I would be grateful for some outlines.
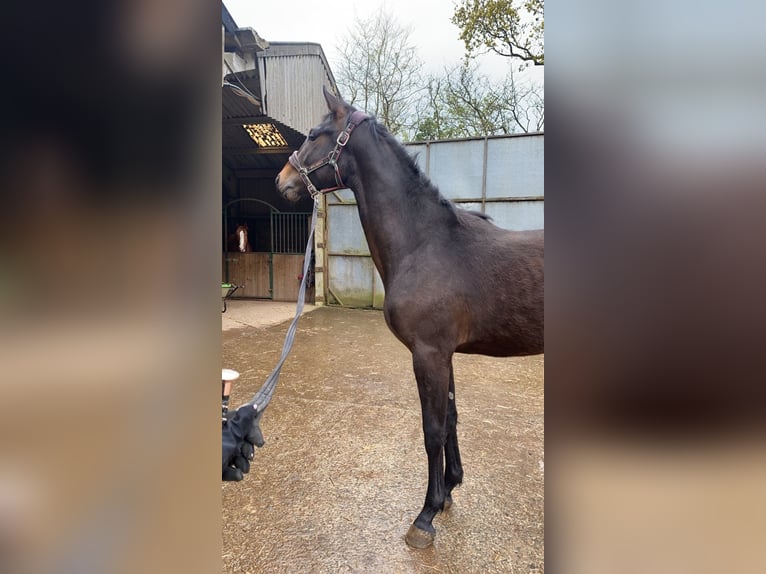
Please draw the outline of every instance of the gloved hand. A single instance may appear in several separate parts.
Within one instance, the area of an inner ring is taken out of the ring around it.
[[[262,447],[264,443],[263,435],[259,425],[262,414],[253,405],[244,405],[235,411],[222,426],[222,479],[228,481],[240,481],[250,469],[250,462],[254,459],[254,447]]]

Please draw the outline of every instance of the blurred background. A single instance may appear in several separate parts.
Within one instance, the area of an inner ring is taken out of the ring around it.
[[[12,2],[4,7],[4,30],[0,43],[4,79],[0,97],[0,198],[0,363],[2,370],[0,408],[0,572],[214,572],[220,570],[219,382],[220,344],[220,63],[221,41],[220,5],[203,2],[121,0],[117,2]]]
[[[547,3],[547,63],[546,219],[548,251],[546,265],[546,493],[548,566],[557,572],[763,572],[766,561],[757,533],[764,531],[766,460],[764,448],[764,291],[766,277],[763,221],[766,185],[764,111],[766,46],[758,23],[764,9],[752,2],[577,2]]]

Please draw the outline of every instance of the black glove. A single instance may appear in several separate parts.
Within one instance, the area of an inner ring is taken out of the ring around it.
[[[262,447],[264,443],[262,432],[260,428],[260,421],[262,414],[254,407],[250,405],[245,405],[237,409],[222,425],[222,479],[228,481],[240,481],[250,469],[250,461],[254,459],[254,447]]]

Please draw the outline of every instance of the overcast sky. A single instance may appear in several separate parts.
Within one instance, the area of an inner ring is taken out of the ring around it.
[[[336,45],[351,29],[354,20],[358,17],[365,18],[377,11],[381,4],[385,5],[387,11],[395,16],[401,26],[411,28],[410,41],[416,47],[427,73],[441,73],[444,67],[459,64],[464,53],[464,43],[459,39],[460,29],[450,22],[456,0],[385,0],[381,1],[337,0],[326,2],[314,0],[289,0],[264,2],[255,0],[224,0],[225,4],[239,27],[252,27],[266,41],[298,41],[320,43],[334,71],[337,67],[336,63],[338,56]],[[481,71],[497,79],[505,76],[510,59],[492,54],[480,58]],[[531,66],[526,73],[542,80],[542,67],[532,70]]]

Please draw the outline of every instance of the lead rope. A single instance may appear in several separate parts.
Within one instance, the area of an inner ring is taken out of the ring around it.
[[[279,377],[281,369],[293,345],[298,322],[304,307],[306,290],[312,245],[318,209],[319,197],[315,197],[310,228],[304,259],[303,272],[298,298],[295,317],[288,328],[283,347],[281,356],[277,364],[260,389],[255,394],[251,400],[244,405],[252,405],[260,413],[265,409],[274,393]]]

